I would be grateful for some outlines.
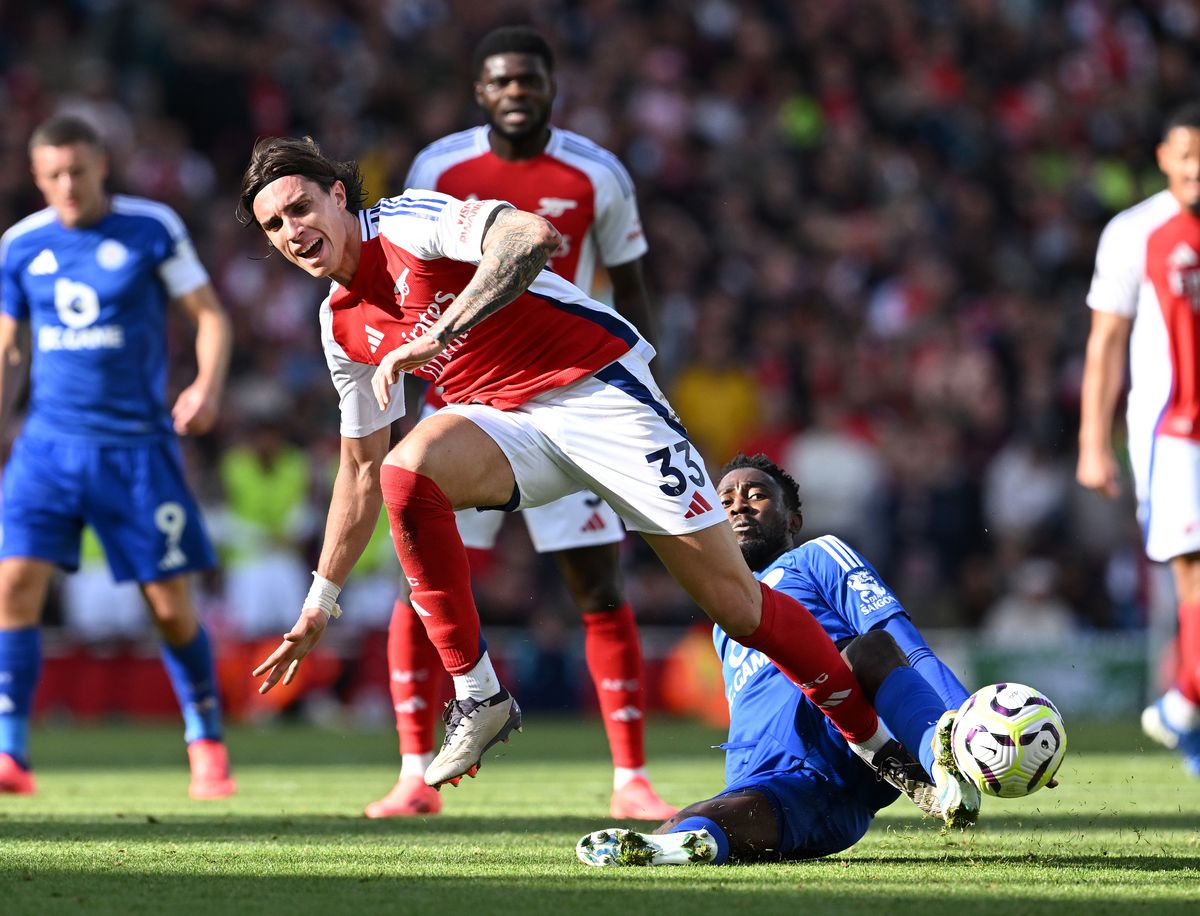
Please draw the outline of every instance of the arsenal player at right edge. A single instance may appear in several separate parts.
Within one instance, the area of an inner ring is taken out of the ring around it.
[[[1200,103],[1192,103],[1168,117],[1157,151],[1157,163],[1167,178],[1168,188],[1114,217],[1101,236],[1087,305],[1093,310],[1081,395],[1080,448],[1076,479],[1083,485],[1113,498],[1119,493],[1117,464],[1112,445],[1113,416],[1123,385],[1127,353],[1132,381],[1127,401],[1128,445],[1147,557],[1156,562],[1170,562],[1178,599],[1180,662],[1175,685],[1142,713],[1142,728],[1153,739],[1182,753],[1186,769],[1200,778],[1200,363]]]
[[[548,221],[495,200],[466,202],[437,192],[414,190],[361,210],[361,177],[356,164],[329,161],[311,140],[273,139],[257,143],[242,182],[240,213],[257,224],[280,255],[313,276],[334,281],[320,314],[326,354],[342,403],[342,454],[314,583],[295,626],[256,671],[264,691],[289,679],[338,611],[335,599],[373,529],[383,495],[398,556],[412,585],[411,600],[455,685],[456,699],[447,707],[445,743],[424,776],[435,787],[475,773],[486,749],[521,726],[520,710],[492,669],[472,596],[466,551],[455,524],[454,509],[483,506],[516,509],[544,503],[587,487],[601,496],[652,546],[673,576],[708,615],[742,645],[762,651],[822,709],[868,762],[891,740],[829,636],[801,603],[756,581],[740,553],[703,463],[651,376],[646,360],[653,351],[627,320],[544,267],[560,238]],[[403,412],[403,399],[392,396],[402,371],[420,375],[440,386],[448,406],[420,423],[390,451],[387,426]],[[419,324],[446,294],[452,295],[429,326]]]

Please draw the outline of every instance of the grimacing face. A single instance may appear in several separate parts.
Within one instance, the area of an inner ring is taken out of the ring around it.
[[[1158,165],[1167,179],[1168,189],[1183,208],[1200,215],[1200,128],[1179,126],[1172,128],[1157,148]]]
[[[542,58],[534,54],[520,53],[508,53],[489,56],[485,59],[475,87],[475,98],[486,114],[489,127],[508,140],[519,141],[539,134],[548,122],[555,93],[555,84]]]
[[[99,220],[107,211],[107,199],[104,189],[104,183],[108,170],[107,158],[102,150],[89,143],[78,142],[59,146],[40,145],[33,148],[30,154],[31,170],[35,184],[62,224],[70,228],[89,225]]]
[[[286,175],[263,187],[253,199],[253,216],[271,243],[286,259],[314,277],[322,278],[342,276],[347,263],[349,246],[346,219],[346,199],[344,186],[338,181],[327,191],[314,181],[298,175]]]
[[[757,571],[763,569],[781,554],[792,548],[792,521],[794,514],[786,507],[779,484],[768,474],[755,468],[740,468],[727,473],[718,484],[717,492],[744,558],[751,569]]]

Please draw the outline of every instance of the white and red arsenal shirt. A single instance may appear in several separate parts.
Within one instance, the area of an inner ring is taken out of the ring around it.
[[[550,261],[553,270],[587,292],[592,290],[597,261],[606,267],[628,263],[645,254],[647,246],[640,222],[632,179],[616,156],[581,135],[561,129],[553,129],[544,152],[524,161],[505,161],[491,151],[488,140],[489,127],[483,126],[446,136],[423,149],[414,161],[406,181],[407,188],[429,188],[461,199],[503,198],[517,207],[543,216],[562,234],[563,244]]]
[[[482,256],[482,239],[491,214],[503,201],[465,201],[432,191],[408,190],[403,196],[385,199],[359,214],[363,243],[358,267],[349,288],[334,283],[321,309],[322,336],[327,360],[342,402],[342,436],[361,437],[390,423],[404,412],[397,396],[386,414],[376,407],[369,380],[382,357],[408,340],[422,336],[470,281]],[[629,322],[550,270],[544,269],[525,293],[449,343],[439,356],[411,373],[435,385],[447,403],[477,403],[509,410],[540,394],[571,383],[599,369],[634,348],[651,355],[653,351]]]
[[[1130,346],[1131,387],[1128,399],[1127,419],[1131,436],[1168,435],[1200,441],[1200,218],[1182,209],[1169,191],[1163,191],[1116,215],[1104,229],[1098,246],[1095,271],[1086,303],[1092,308],[1133,318]]]

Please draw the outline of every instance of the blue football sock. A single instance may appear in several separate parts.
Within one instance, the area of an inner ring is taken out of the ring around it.
[[[932,741],[937,721],[947,708],[939,693],[912,667],[899,667],[892,671],[885,679],[875,695],[874,705],[880,718],[896,738],[901,741],[910,752],[917,756],[928,773],[932,775],[934,756]]]
[[[688,816],[669,831],[675,833],[698,830],[702,829],[707,830],[717,843],[718,853],[711,863],[718,865],[726,863],[729,857],[730,845],[727,836],[721,827],[710,819],[698,816]]]
[[[40,628],[36,626],[13,630],[0,630],[0,752],[11,755],[22,767],[29,767],[28,746],[29,722],[34,692],[39,678],[42,658]]]
[[[216,691],[214,663],[209,638],[202,625],[193,640],[182,646],[174,646],[164,643],[162,650],[162,659],[182,711],[185,725],[185,741],[189,743],[199,739],[221,740],[220,706]]]

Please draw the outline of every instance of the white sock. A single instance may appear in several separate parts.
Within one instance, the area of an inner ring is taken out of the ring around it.
[[[408,753],[402,754],[402,763],[400,777],[423,776],[426,770],[434,758],[433,752],[425,753]]]
[[[874,734],[862,744],[850,744],[851,749],[871,765],[874,756],[892,737],[881,720]]]
[[[474,667],[464,675],[453,675],[456,699],[461,700],[467,699],[484,700],[490,698],[500,691],[501,687],[487,652],[485,651]]]
[[[1183,695],[1177,688],[1172,687],[1162,696],[1162,706],[1163,716],[1167,724],[1175,730],[1182,733],[1191,731],[1200,727],[1200,709]]]
[[[614,767],[613,786],[614,791],[620,790],[626,785],[633,780],[640,777],[648,780],[648,776],[645,766],[633,768]]]
[[[690,834],[695,833],[703,834],[715,850],[716,843],[707,830],[695,830],[661,835],[650,835],[644,837],[647,842],[658,847],[659,851],[654,854],[651,865],[674,865],[709,864],[706,862],[694,862],[693,857],[694,853],[683,846]]]

